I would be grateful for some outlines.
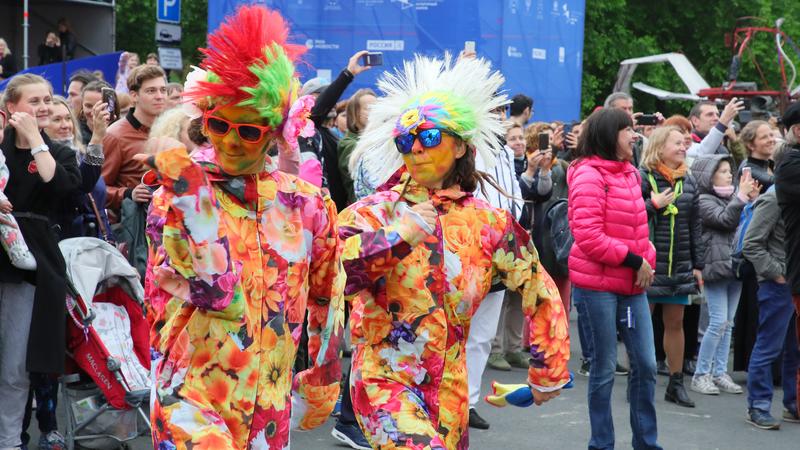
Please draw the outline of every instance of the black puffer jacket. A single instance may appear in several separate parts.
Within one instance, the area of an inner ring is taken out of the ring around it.
[[[698,210],[698,200],[696,180],[689,174],[675,182],[683,180],[683,192],[675,202],[678,212],[675,219],[671,277],[669,267],[669,261],[671,234],[669,216],[663,215],[667,208],[657,210],[650,199],[652,190],[649,177],[652,173],[659,192],[672,187],[660,173],[643,168],[641,171],[644,196],[649,222],[655,221],[654,235],[650,237],[656,249],[656,262],[654,282],[647,292],[650,297],[698,294],[698,287],[693,274],[693,269],[703,270],[704,265],[705,247],[702,241],[702,228]]]
[[[713,155],[697,158],[692,165],[692,174],[697,181],[699,196],[699,210],[702,226],[702,240],[706,248],[703,276],[704,281],[719,281],[733,278],[731,255],[731,244],[738,225],[741,213],[746,203],[735,193],[730,197],[726,198],[718,197],[713,188],[713,176],[722,162],[726,161],[733,167],[734,162],[732,156],[722,155]]]
[[[771,160],[762,160],[754,158],[751,156],[744,160],[741,164],[738,170],[738,174],[737,178],[741,176],[743,168],[747,167],[751,168],[751,176],[761,184],[761,188],[760,193],[764,193],[768,189],[774,184],[774,177],[773,173],[774,167],[774,162]]]

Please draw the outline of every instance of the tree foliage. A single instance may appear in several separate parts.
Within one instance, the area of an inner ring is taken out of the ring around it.
[[[773,27],[776,19],[783,17],[787,20],[782,29],[800,45],[800,2],[796,0],[734,0],[707,2],[680,0],[586,0],[586,20],[583,69],[582,110],[584,114],[590,113],[612,91],[620,62],[625,59],[661,53],[674,52],[684,53],[711,86],[719,86],[726,80],[732,57],[732,49],[726,46],[726,36],[730,36],[737,24],[744,25]],[[760,89],[779,87],[780,74],[774,35],[762,33],[755,35],[744,56],[738,81],[756,81]],[[639,66],[633,79],[656,87],[683,92],[687,90],[669,65]],[[687,102],[659,102],[653,97],[633,90],[637,110],[651,112],[657,110],[668,113],[688,113]],[[800,66],[800,60],[786,44],[783,49]],[[768,84],[764,83],[753,61],[753,56],[759,64]],[[741,17],[754,17],[750,19],[737,21]]]
[[[137,52],[143,63],[146,54],[158,51],[155,39],[156,9],[157,0],[117,0],[116,7],[116,46],[118,50]],[[196,64],[200,59],[200,55],[197,49],[206,45],[207,16],[208,0],[182,0],[181,5],[181,15],[182,39],[180,47],[184,61],[184,71],[191,64]],[[183,79],[183,74],[177,73],[174,78]]]

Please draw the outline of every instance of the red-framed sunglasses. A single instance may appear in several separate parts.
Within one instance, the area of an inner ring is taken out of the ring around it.
[[[224,137],[234,128],[241,140],[250,143],[259,143],[265,136],[274,129],[269,126],[261,126],[253,124],[242,124],[229,121],[223,118],[211,115],[217,110],[208,111],[204,116],[204,124],[209,133],[219,137]]]

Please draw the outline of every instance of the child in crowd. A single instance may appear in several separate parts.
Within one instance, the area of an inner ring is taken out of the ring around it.
[[[740,177],[738,189],[735,189],[732,169],[733,159],[725,155],[714,155],[696,159],[691,167],[698,184],[699,200],[699,212],[702,223],[702,239],[706,243],[705,264],[703,270],[704,287],[709,311],[709,325],[701,343],[696,370],[690,387],[693,391],[707,395],[718,395],[720,391],[737,394],[742,393],[742,387],[733,382],[727,371],[732,329],[743,283],[734,277],[731,255],[731,242],[736,231],[743,208],[758,195],[759,185],[747,171]]]

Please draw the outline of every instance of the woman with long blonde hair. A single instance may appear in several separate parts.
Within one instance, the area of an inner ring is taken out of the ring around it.
[[[92,117],[92,136],[87,146],[83,146],[79,123],[67,100],[59,96],[53,96],[50,125],[44,130],[53,141],[70,147],[75,153],[81,174],[81,185],[77,193],[58,207],[56,219],[60,227],[59,239],[88,236],[95,237],[108,241],[114,241],[104,207],[106,198],[105,184],[101,174],[104,157],[102,142],[109,122],[110,116],[105,103],[100,102],[94,106]]]
[[[643,195],[647,209],[651,240],[656,249],[655,279],[647,292],[652,310],[656,304],[661,304],[664,327],[664,345],[670,377],[665,400],[687,407],[694,407],[694,403],[689,398],[683,383],[684,340],[683,319],[685,306],[690,304],[689,295],[698,293],[703,284],[702,274],[705,246],[701,238],[702,230],[698,207],[697,183],[689,172],[686,163],[687,144],[683,131],[675,125],[657,128],[650,137],[642,158],[641,169]]]

